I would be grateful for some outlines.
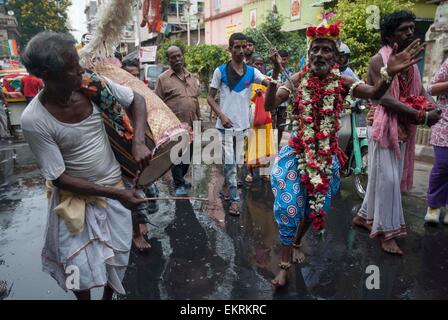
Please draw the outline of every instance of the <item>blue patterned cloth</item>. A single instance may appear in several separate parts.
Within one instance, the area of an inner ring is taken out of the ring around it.
[[[309,219],[310,210],[307,196],[305,188],[300,181],[300,174],[298,170],[298,159],[296,155],[296,151],[288,145],[282,148],[272,170],[271,179],[272,190],[275,198],[274,203],[274,215],[279,227],[279,237],[282,244],[287,246],[292,245],[299,224],[305,216]],[[323,210],[328,213],[332,197],[336,194],[339,189],[340,182],[339,169],[339,161],[335,155],[333,158],[333,172],[330,180],[330,184]]]

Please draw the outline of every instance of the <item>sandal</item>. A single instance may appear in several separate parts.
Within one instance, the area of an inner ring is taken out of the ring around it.
[[[281,261],[278,266],[279,266],[279,268],[283,270],[287,270],[291,268],[292,264],[289,262],[287,262]]]
[[[226,201],[230,201],[230,195],[226,194],[225,193],[221,191],[220,193],[219,191],[219,194],[220,198]]]
[[[240,216],[239,205],[237,206],[239,207],[236,207],[232,206],[233,202],[229,208],[229,212],[228,210],[229,215],[234,216]]]

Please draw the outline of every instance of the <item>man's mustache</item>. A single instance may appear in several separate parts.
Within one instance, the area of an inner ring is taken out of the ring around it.
[[[325,60],[317,60],[313,62],[315,63],[313,64],[319,64],[326,65],[329,63]]]

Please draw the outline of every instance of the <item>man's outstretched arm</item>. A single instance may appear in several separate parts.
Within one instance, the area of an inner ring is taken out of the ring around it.
[[[393,79],[396,75],[412,66],[422,59],[417,57],[425,49],[425,44],[421,45],[418,39],[417,39],[408,46],[407,48],[400,52],[398,52],[398,46],[396,43],[393,47],[393,51],[389,58],[386,66],[384,66],[380,55],[376,55],[371,61],[368,71],[373,73],[377,76],[374,81],[375,85],[373,86],[363,84],[356,87],[353,92],[353,97],[367,99],[378,100],[386,94],[391,84]],[[349,89],[356,80],[347,77],[343,77],[344,85]],[[384,71],[388,74],[390,79],[387,82],[381,75],[381,69],[385,67]]]
[[[268,87],[265,97],[265,102],[264,107],[266,111],[271,111],[275,110],[278,106],[287,100],[291,93],[290,90],[292,89],[283,85],[279,87],[279,86],[276,82],[281,72],[281,59],[277,52],[277,51],[272,50],[270,58],[273,65],[272,78],[275,81],[270,81],[267,87]],[[296,74],[290,77],[295,86],[298,78],[298,74]]]
[[[139,197],[135,190],[131,190],[119,189],[111,187],[102,186],[88,181],[84,179],[74,177],[64,173],[57,178],[58,179],[52,181],[53,185],[58,188],[65,190],[70,191],[77,194],[97,196],[104,197],[117,200],[121,202],[126,208],[130,209],[146,201]]]
[[[381,56],[377,55],[371,61],[369,68],[369,75],[372,82],[377,84],[374,86],[370,86],[366,84],[362,84],[355,88],[353,95],[358,98],[362,98],[376,100],[380,104],[399,115],[415,119],[415,123],[418,123],[418,111],[408,107],[408,106],[392,96],[388,88],[390,84],[385,83],[381,76],[380,71],[383,65]],[[435,110],[428,113],[428,124],[431,125],[438,121],[439,116],[438,112]],[[387,92],[378,98],[374,94],[372,98],[372,95],[373,90],[385,91]],[[352,79],[344,79],[344,83],[346,82],[351,86],[355,81]]]

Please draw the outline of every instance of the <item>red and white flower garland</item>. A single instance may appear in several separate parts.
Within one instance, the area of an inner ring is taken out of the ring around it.
[[[332,172],[333,156],[340,152],[336,133],[340,130],[339,115],[343,109],[343,93],[345,92],[339,70],[339,66],[335,65],[325,79],[321,79],[311,73],[309,66],[305,66],[300,75],[301,82],[298,88],[298,92],[294,107],[294,113],[297,118],[293,123],[293,131],[292,146],[296,151],[299,164],[298,168],[301,176],[301,183],[305,186],[311,210],[310,216],[313,222],[313,226],[316,231],[323,231],[325,227],[324,217],[326,213],[323,208],[328,190]]]

